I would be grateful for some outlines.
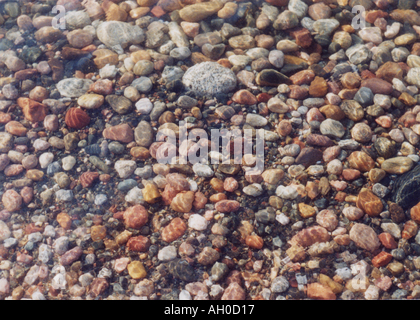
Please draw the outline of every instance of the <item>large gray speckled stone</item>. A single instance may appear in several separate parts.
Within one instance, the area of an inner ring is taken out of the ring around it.
[[[56,86],[61,95],[65,97],[73,98],[77,98],[81,96],[87,92],[91,84],[93,84],[93,81],[88,79],[70,78],[69,79],[65,79],[58,82]]]
[[[182,79],[184,86],[195,92],[197,95],[204,96],[209,96],[222,93],[227,93],[235,89],[237,82],[235,74],[230,69],[226,68],[215,62],[203,62],[188,69]]]
[[[130,44],[139,44],[143,42],[146,38],[144,31],[138,26],[134,26],[124,22],[116,21],[108,21],[100,24],[97,29],[97,36],[100,41],[108,47],[112,47],[120,44],[123,48]]]

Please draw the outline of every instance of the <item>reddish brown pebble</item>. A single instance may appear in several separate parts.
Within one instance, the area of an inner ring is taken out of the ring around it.
[[[361,209],[367,214],[371,217],[375,217],[379,215],[382,211],[383,209],[383,205],[380,199],[371,191],[367,189],[360,191],[356,203],[357,207]]]
[[[33,261],[33,257],[29,255],[23,253],[22,255],[20,252],[17,252],[16,261],[22,263],[26,265],[28,265]]]
[[[187,228],[187,226],[183,220],[181,218],[177,217],[172,220],[166,227],[164,227],[161,233],[162,237],[162,240],[169,243],[174,241],[180,237],[184,234]]]
[[[312,299],[321,300],[336,300],[336,296],[333,292],[330,287],[326,286],[319,283],[312,283],[307,285],[307,294],[308,298]]]
[[[317,223],[331,232],[335,230],[336,229],[338,225],[338,221],[337,216],[333,210],[323,210],[318,213],[316,217],[316,221]]]
[[[387,265],[392,259],[394,257],[390,254],[386,252],[382,251],[382,252],[375,256],[372,260],[372,265],[377,268],[383,267]]]
[[[147,211],[144,207],[140,205],[136,205],[127,209],[124,213],[123,216],[124,221],[127,228],[139,229],[145,225],[147,223],[148,219],[148,215]]]
[[[308,89],[300,86],[294,85],[289,86],[290,89],[289,98],[293,99],[302,100],[306,99],[309,95],[309,93]]]
[[[364,214],[363,210],[360,209],[356,207],[345,207],[342,212],[343,214],[348,220],[353,221],[360,219]]]
[[[2,199],[2,203],[5,209],[10,212],[18,211],[21,207],[22,203],[22,197],[14,190],[8,190],[3,193]]]
[[[384,80],[378,78],[374,78],[372,79],[367,79],[362,81],[361,83],[361,87],[366,87],[372,90],[373,94],[380,94],[389,95],[392,93],[393,89],[392,84]]]
[[[321,122],[325,120],[325,118],[322,114],[318,108],[312,108],[307,112],[306,117],[306,119],[308,123],[313,122],[311,121],[316,121]]]
[[[351,181],[356,179],[360,177],[361,173],[359,170],[351,169],[344,169],[342,172],[343,178],[348,181]]]
[[[325,149],[323,153],[323,159],[325,163],[327,163],[337,158],[341,151],[341,148],[337,146],[333,146]]]
[[[64,266],[66,266],[70,265],[74,262],[80,258],[83,252],[81,248],[78,246],[77,246],[63,254],[60,258],[60,264]]]
[[[148,149],[143,147],[135,147],[130,149],[130,155],[132,155],[135,159],[136,160],[146,160],[150,158],[150,153]]]
[[[411,219],[415,221],[416,223],[420,223],[420,202],[413,207],[412,207],[410,211]]]
[[[214,194],[210,196],[209,200],[214,203],[216,203],[220,201],[228,199],[227,198],[227,196],[223,193],[216,193],[218,194]]]
[[[133,237],[132,237],[128,240],[126,245],[130,251],[141,252],[147,252],[151,244],[150,240],[146,237],[144,236],[139,235],[141,236]]]
[[[7,177],[19,175],[23,170],[24,169],[22,165],[17,164],[13,164],[8,166],[4,169],[4,173]]]
[[[376,72],[376,76],[380,79],[382,79],[392,84],[392,80],[395,78],[402,80],[403,78],[403,71],[401,67],[400,67],[398,63],[387,61],[389,62],[386,62],[382,65],[380,67]]]
[[[20,136],[20,137],[25,136],[28,130],[27,128],[23,126],[20,122],[15,121],[11,121],[6,124],[5,129],[8,132],[13,135]]]
[[[204,194],[202,192],[198,191],[199,192],[195,192],[193,206],[196,210],[199,210],[204,209],[205,205],[207,204],[208,200]]]
[[[102,182],[106,182],[110,181],[111,177],[109,174],[102,174],[99,176],[99,180]]]
[[[225,179],[223,186],[224,190],[229,192],[233,192],[238,189],[238,183],[235,178],[231,177],[229,177]]]
[[[324,97],[328,92],[328,87],[327,83],[325,79],[321,77],[315,77],[315,78],[311,83],[309,89],[309,94],[314,97]]]
[[[99,173],[95,172],[91,172],[89,171],[82,174],[79,179],[81,184],[83,188],[88,188],[92,186],[95,180],[97,180],[99,177]]]
[[[258,102],[257,98],[250,92],[247,90],[238,90],[240,91],[236,92],[232,98],[233,101],[240,104],[249,105],[257,104]]]
[[[342,109],[339,107],[335,105],[327,105],[320,108],[319,111],[324,114],[326,118],[332,119],[338,121],[339,121],[345,118],[346,116]]]
[[[309,84],[314,80],[315,76],[315,75],[314,71],[310,70],[304,70],[299,72],[298,72],[293,75],[290,77],[289,78],[295,86],[296,85]]]
[[[332,140],[328,137],[324,135],[316,134],[309,134],[306,141],[307,145],[323,147],[328,147],[333,145],[334,144]]]
[[[188,181],[185,176],[185,175],[178,173],[171,173],[166,175],[166,179],[167,183],[171,186],[173,190],[180,192],[183,191],[187,191],[190,189],[190,185]]]
[[[134,139],[134,132],[130,126],[126,123],[118,125],[107,128],[103,131],[103,138],[113,140],[125,143],[129,143],[133,141]]]
[[[236,211],[240,208],[240,204],[238,201],[234,200],[224,200],[217,202],[215,205],[215,209],[220,212],[223,213],[228,213]]]
[[[323,154],[320,150],[310,147],[307,148],[303,148],[298,156],[299,157],[296,157],[295,161],[297,164],[301,164],[307,167],[314,164],[322,159]]]
[[[247,246],[248,246],[252,249],[256,249],[258,250],[263,248],[264,242],[262,238],[257,235],[250,235],[246,237],[245,241]]]
[[[290,134],[292,130],[292,126],[289,121],[285,120],[282,120],[277,126],[277,132],[279,135],[284,137]]]
[[[178,192],[168,184],[165,187],[163,192],[161,193],[162,199],[165,205],[170,205],[173,199],[174,199]]]
[[[63,229],[68,230],[70,229],[72,221],[70,216],[66,213],[62,212],[58,214],[56,219],[59,224]]]
[[[25,232],[25,234],[29,235],[29,234],[37,232],[42,232],[44,228],[36,226],[35,225],[34,223],[31,223],[27,225],[24,230]]]
[[[351,167],[358,170],[363,172],[367,172],[374,168],[375,167],[375,163],[373,159],[365,153],[361,151],[354,151],[349,157],[348,159],[350,167]]]
[[[313,226],[315,227],[310,227],[302,230],[295,235],[289,242],[289,243],[293,245],[297,245],[303,247],[308,247],[315,243],[322,242],[326,242],[330,240],[330,236],[328,232],[325,228],[318,226]]]
[[[222,300],[245,300],[246,296],[244,289],[236,282],[231,282],[227,288],[225,290],[221,299]]]
[[[311,33],[308,29],[304,28],[300,28],[302,29],[295,30],[291,32],[290,33],[292,37],[296,40],[296,44],[301,47],[306,48],[310,47],[313,41]]]
[[[65,117],[65,121],[66,125],[70,128],[76,129],[80,129],[86,126],[90,123],[90,118],[88,114],[86,112],[79,108],[70,108],[67,112]]]
[[[347,246],[350,244],[351,240],[349,236],[350,235],[339,235],[335,237],[333,239],[338,245]]]
[[[111,80],[107,79],[102,79],[95,82],[90,86],[90,90],[95,93],[102,95],[108,95],[112,94],[113,90],[113,84]]]
[[[220,257],[220,255],[218,251],[212,248],[208,247],[204,247],[204,248],[201,252],[197,257],[197,261],[199,264],[206,265],[211,265],[215,263]]]
[[[380,247],[380,242],[378,237],[374,230],[370,227],[363,224],[357,223],[353,225],[353,226],[349,234],[352,241],[354,241],[357,246],[368,251],[372,252],[376,250]]]
[[[398,246],[397,242],[394,239],[391,234],[387,233],[381,233],[378,237],[383,246],[388,249],[396,249]]]
[[[10,120],[11,122],[11,115],[7,113],[1,112],[0,110],[0,124],[5,124],[9,122]]]
[[[20,194],[24,203],[27,204],[29,204],[32,200],[34,195],[34,191],[32,187],[25,186],[21,191]]]
[[[22,109],[22,111],[25,117],[28,121],[35,122],[43,121],[47,113],[47,107],[44,105],[36,101],[32,100],[28,98],[22,98],[22,97],[17,99],[17,103]]]
[[[90,285],[89,295],[95,298],[104,292],[109,286],[109,285],[108,281],[104,278],[95,278]]]
[[[412,220],[410,220],[405,223],[404,228],[402,232],[402,238],[405,239],[409,239],[413,237],[417,234],[418,230],[418,226],[416,222]]]

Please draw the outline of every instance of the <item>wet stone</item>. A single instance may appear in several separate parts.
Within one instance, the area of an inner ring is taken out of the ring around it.
[[[331,119],[327,119],[321,123],[320,130],[322,134],[332,137],[341,138],[345,134],[345,130],[343,125],[339,122],[335,120]]]

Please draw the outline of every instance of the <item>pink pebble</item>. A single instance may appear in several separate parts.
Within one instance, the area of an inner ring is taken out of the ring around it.
[[[306,117],[308,123],[315,121],[321,122],[325,120],[325,118],[320,111],[316,108],[312,108],[307,112]]]
[[[238,189],[238,183],[233,177],[229,177],[225,179],[224,184],[224,189],[229,192],[233,192]]]
[[[131,259],[128,258],[120,258],[115,260],[114,270],[118,273],[119,273],[123,272],[126,268]]]
[[[375,280],[374,282],[375,286],[376,286],[384,291],[390,290],[389,289],[392,285],[392,279],[387,276],[386,276]]]
[[[337,95],[333,93],[328,93],[326,96],[326,97],[328,101],[331,105],[339,105],[341,102],[341,98]]]
[[[11,215],[9,211],[5,210],[1,210],[3,211],[0,211],[0,220],[5,221],[9,219],[10,215]]]
[[[336,181],[330,181],[330,185],[334,187],[337,191],[342,191],[347,187],[347,183],[343,181],[339,181],[335,180]]]
[[[37,68],[38,72],[44,75],[46,75],[50,73],[51,71],[51,69],[49,65],[46,61],[41,61],[37,66]]]
[[[207,221],[211,221],[213,219],[214,215],[214,211],[212,210],[206,210],[204,216],[204,217]]]
[[[386,116],[380,116],[376,120],[375,119],[376,123],[385,128],[390,128],[392,125],[392,121],[390,117]]]
[[[44,119],[44,126],[46,130],[50,131],[54,131],[58,130],[59,125],[59,121],[57,116],[53,114],[49,114],[51,115],[47,115]]]
[[[0,294],[4,295],[8,295],[10,291],[10,287],[9,283],[6,278],[1,278],[0,281]]]
[[[30,264],[32,262],[33,258],[33,257],[26,254],[22,254],[19,252],[18,251],[16,261],[24,264]]]

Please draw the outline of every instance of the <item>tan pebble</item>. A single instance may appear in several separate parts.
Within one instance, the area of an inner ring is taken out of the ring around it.
[[[143,264],[139,261],[132,261],[131,263],[127,265],[127,269],[130,276],[134,279],[141,279],[146,277],[147,275],[147,273],[145,269]]]
[[[190,212],[191,211],[194,199],[194,192],[190,191],[184,192],[186,191],[179,193],[174,197],[174,198],[171,203],[171,209],[177,212],[186,213]]]
[[[91,229],[91,239],[94,241],[98,241],[103,240],[106,236],[107,231],[105,226],[97,225],[99,226],[92,226]]]
[[[59,224],[62,228],[66,230],[70,229],[72,221],[71,217],[66,213],[64,212],[62,212],[58,214],[56,219]]]

